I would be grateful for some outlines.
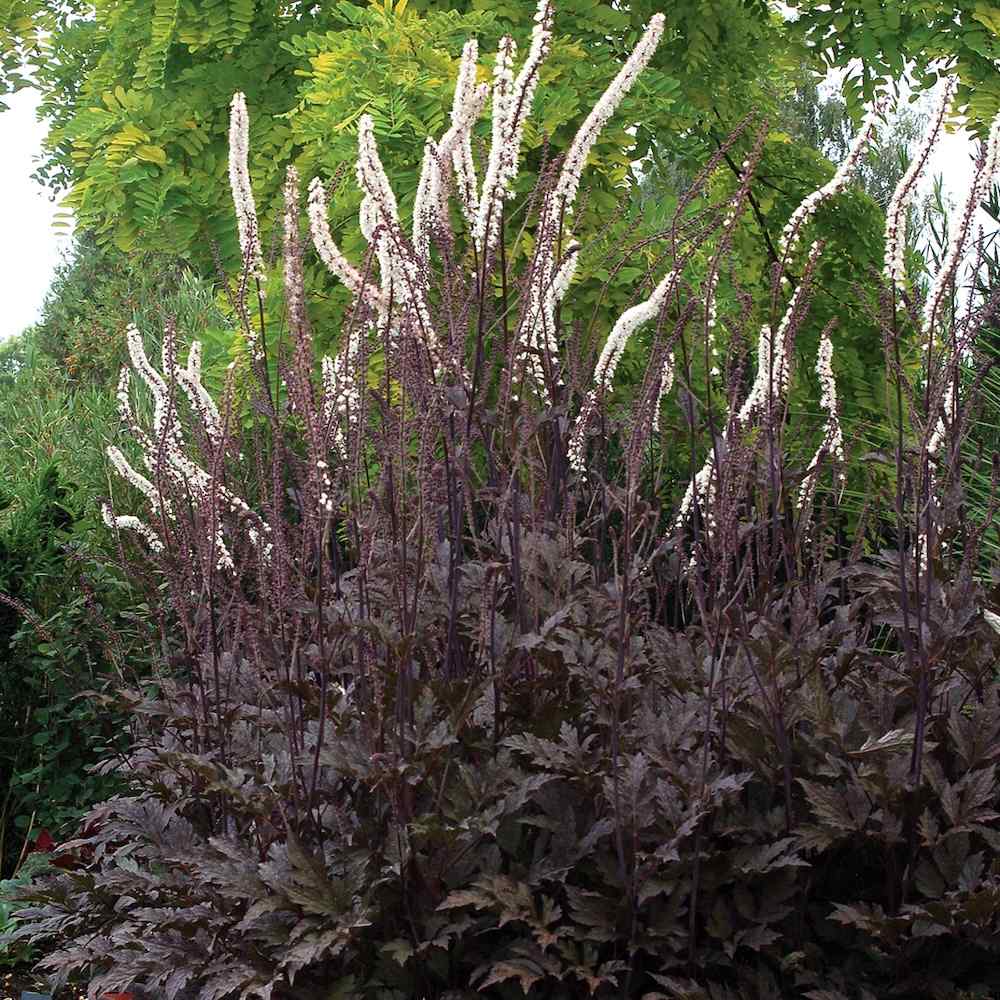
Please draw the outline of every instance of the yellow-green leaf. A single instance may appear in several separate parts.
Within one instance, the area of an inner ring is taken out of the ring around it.
[[[159,146],[144,144],[137,147],[134,154],[142,161],[155,163],[161,166],[165,165],[167,161],[166,151]]]

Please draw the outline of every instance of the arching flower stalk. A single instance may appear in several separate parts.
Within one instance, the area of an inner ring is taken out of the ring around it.
[[[567,153],[552,192],[547,198],[538,227],[532,273],[532,287],[529,291],[530,308],[519,332],[521,354],[527,361],[527,369],[539,389],[545,390],[538,364],[529,359],[538,357],[538,345],[545,342],[551,356],[555,357],[555,330],[547,321],[568,289],[570,281],[559,274],[559,246],[570,239],[570,219],[586,161],[601,132],[652,58],[663,34],[665,19],[662,14],[656,14],[627,60],[579,129]],[[539,317],[544,325],[540,332],[537,327]]]
[[[475,224],[479,204],[477,175],[472,150],[472,127],[480,115],[489,91],[487,84],[477,86],[478,42],[474,38],[464,45],[451,114],[451,128],[440,144],[442,151],[450,154],[457,183],[458,196],[465,217],[470,226]]]
[[[678,278],[678,273],[672,270],[667,273],[647,299],[626,310],[615,323],[595,366],[594,385],[585,399],[570,437],[567,454],[571,468],[582,474],[585,468],[584,453],[584,443],[587,426],[596,409],[598,400],[612,385],[616,369],[628,341],[634,332],[659,315]],[[668,374],[665,369],[660,392]],[[672,384],[672,368],[669,373]]]
[[[287,311],[295,345],[293,362],[286,374],[290,400],[303,423],[311,473],[306,477],[308,500],[323,519],[331,513],[333,489],[326,460],[330,446],[316,405],[316,392],[312,378],[314,359],[311,331],[304,298],[303,259],[299,225],[299,176],[294,166],[288,166],[284,191],[285,208],[283,229],[284,281]]]
[[[725,425],[728,431],[723,436],[719,450],[726,450],[730,425],[733,432],[740,432],[764,410],[771,411],[783,402],[790,382],[792,351],[792,334],[805,314],[805,295],[811,275],[822,251],[822,242],[816,241],[811,245],[802,279],[789,302],[776,331],[767,323],[761,329],[758,341],[757,369],[754,382],[734,420],[727,414]],[[707,527],[711,530],[714,524],[711,508],[715,494],[716,476],[716,447],[712,447],[700,471],[693,477],[682,499],[674,527],[678,529],[683,526],[691,512],[696,496],[705,515]]]
[[[828,413],[822,440],[808,467],[798,495],[798,508],[806,514],[810,506],[818,479],[822,461],[829,456],[837,463],[834,474],[840,491],[844,490],[845,482],[843,467],[845,460],[843,432],[839,419],[836,381],[832,366],[833,346],[828,327],[822,333],[817,353],[816,370],[821,390],[820,406]]]
[[[936,489],[938,455],[945,443],[957,403],[962,369],[961,360],[971,348],[967,338],[974,327],[968,322],[949,325],[953,342],[945,343],[938,329],[946,296],[955,282],[973,227],[976,210],[1000,168],[1000,114],[993,121],[977,163],[967,197],[957,223],[950,232],[945,251],[920,315],[920,331],[925,338],[923,375],[928,405],[927,419],[932,426],[926,438],[927,476],[919,491],[925,498],[921,505],[924,513],[918,520],[914,555],[918,573],[927,573],[930,560],[931,526],[931,497]],[[887,217],[887,268],[891,248],[892,256],[891,278],[898,283],[902,271],[899,229],[901,217],[898,212]],[[936,136],[946,103],[955,88],[950,81],[930,132]],[[932,375],[934,369],[942,374],[936,390]],[[955,338],[954,330],[967,330],[964,338]]]
[[[790,217],[782,232],[778,248],[786,255],[794,252],[801,238],[801,234],[821,203],[844,190],[851,179],[869,142],[875,133],[877,120],[881,112],[881,104],[876,104],[866,115],[857,134],[851,144],[847,155],[836,170],[832,179],[818,189],[806,196]]]
[[[423,161],[414,203],[412,243],[420,259],[429,259],[432,228],[439,215],[438,208],[440,178],[436,164],[439,154],[437,146],[431,139],[426,139]]]
[[[358,361],[360,356],[362,335],[357,325],[353,325],[335,358],[324,357],[321,364],[323,392],[322,399],[322,412],[328,443],[343,459],[347,456],[346,441],[347,429],[358,412],[361,396],[358,381]]]
[[[976,212],[1000,166],[1000,114],[993,122],[974,173],[968,194],[956,227],[952,230],[942,262],[925,302],[922,319],[924,331],[930,339],[933,335],[934,324],[947,291],[954,279],[961,260],[961,256],[971,233]]]
[[[524,126],[531,109],[539,78],[540,67],[550,50],[552,38],[553,6],[551,0],[539,0],[535,15],[531,43],[528,54],[516,80],[513,76],[513,65],[516,54],[516,43],[508,36],[501,40],[494,68],[492,140],[473,232],[474,245],[481,256],[492,250],[498,239],[504,201],[512,196],[512,183],[518,172]]]
[[[359,118],[357,178],[364,195],[361,208],[361,226],[363,234],[375,250],[379,265],[381,284],[381,301],[398,303],[400,309],[409,311],[435,369],[439,374],[446,366],[446,360],[433,324],[427,301],[425,257],[418,257],[419,250],[406,246],[399,220],[398,206],[378,151],[372,117],[366,114]],[[396,329],[394,318],[385,316],[383,308],[383,317],[390,329]],[[431,154],[429,161],[436,161],[436,155]],[[429,253],[429,239],[426,248]]]
[[[940,355],[938,362],[942,371],[949,365],[950,371],[942,402],[944,411],[950,414],[955,403],[960,369],[952,361],[955,351],[960,358],[962,354],[958,344],[944,345],[936,335],[935,323],[948,289],[955,280],[964,251],[971,233],[976,212],[1000,168],[1000,114],[993,122],[973,177],[969,192],[957,225],[950,234],[946,250],[922,311],[922,327],[926,337],[925,378],[929,378],[935,344]],[[939,416],[926,446],[931,466],[935,464],[935,458],[946,436],[944,418]]]
[[[308,214],[312,239],[319,256],[330,272],[347,287],[354,296],[363,300],[372,311],[383,311],[385,306],[379,289],[364,280],[360,272],[345,258],[333,239],[327,219],[328,207],[325,190],[321,179],[317,177],[310,182],[308,196]]]
[[[929,159],[931,151],[937,139],[947,112],[958,86],[957,78],[953,77],[948,80],[943,88],[938,104],[932,116],[931,125],[921,142],[906,171],[893,191],[886,214],[884,269],[885,277],[900,290],[905,286],[905,256],[907,213],[919,179]]]
[[[158,554],[164,551],[163,542],[151,527],[134,515],[114,515],[107,504],[103,504],[101,509],[102,519],[106,525],[114,530],[128,530],[134,532],[144,539],[152,552]]]
[[[659,429],[660,411],[665,400],[673,386],[675,374],[675,364],[672,354],[668,352],[664,358],[659,381],[659,386],[652,414],[652,431],[654,435]]]
[[[575,274],[578,262],[580,245],[574,240],[567,248],[566,257],[544,289],[532,282],[528,290],[529,302],[523,319],[524,327],[527,332],[523,338],[526,348],[526,366],[529,375],[538,386],[545,385],[545,359],[553,361],[557,358],[558,346],[555,335],[557,307],[564,297]]]
[[[665,15],[657,12],[653,17],[639,42],[578,131],[567,153],[549,203],[551,219],[564,221],[572,211],[587,158],[602,131],[655,53],[664,31]]]
[[[247,504],[204,469],[188,458],[177,406],[177,387],[186,396],[207,440],[218,442],[217,432],[221,429],[215,404],[204,405],[208,394],[201,382],[200,346],[193,347],[194,359],[189,358],[186,369],[176,365],[176,335],[172,324],[167,324],[164,333],[164,374],[157,372],[150,362],[137,329],[133,326],[128,329],[127,340],[132,364],[152,396],[154,412],[152,434],[143,429],[136,419],[131,405],[129,371],[123,367],[117,393],[120,413],[140,446],[142,458],[154,481],[150,481],[131,466],[117,447],[109,446],[106,454],[120,476],[143,493],[156,516],[169,521],[174,518],[173,503],[165,493],[172,483],[179,495],[192,497],[206,519],[216,525],[210,544],[217,570],[233,569],[232,556],[225,542],[221,522],[223,516],[232,517],[246,526],[248,537],[265,558],[269,557],[271,545],[261,542],[271,529]],[[104,517],[109,526],[137,531],[157,553],[163,550],[162,540],[138,519],[129,515],[113,516],[109,513]]]
[[[236,92],[231,103],[229,146],[229,173],[245,276],[255,280],[258,293],[263,298],[265,277],[257,213],[251,185],[248,162],[249,156],[249,122],[245,97],[242,92]],[[264,358],[257,332],[248,323],[248,346],[255,360],[260,361]],[[243,301],[242,287],[239,300]]]

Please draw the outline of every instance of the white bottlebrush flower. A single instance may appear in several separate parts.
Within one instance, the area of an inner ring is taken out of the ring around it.
[[[665,276],[646,300],[626,310],[615,323],[598,360],[594,375],[595,381],[600,389],[609,386],[628,340],[639,327],[657,317],[676,280],[676,274],[672,269]]]
[[[250,276],[256,278],[263,284],[264,274],[258,219],[250,179],[248,162],[249,156],[249,121],[244,93],[236,92],[231,103],[229,147],[229,172],[232,195],[235,209],[241,250],[245,267],[249,268]]]
[[[356,167],[357,179],[363,194],[360,222],[363,234],[375,250],[379,263],[383,299],[388,300],[390,287],[397,299],[405,300],[408,296],[407,280],[399,266],[399,248],[392,245],[394,238],[398,237],[399,217],[398,206],[379,154],[374,134],[374,124],[371,116],[365,113],[358,120],[358,157]]]
[[[383,302],[392,301],[411,310],[418,330],[436,371],[440,373],[446,367],[442,349],[433,325],[427,302],[425,280],[420,264],[425,258],[416,258],[402,242],[397,203],[379,155],[370,114],[359,118],[357,177],[364,194],[361,210],[361,226],[363,234],[375,248],[379,262]],[[391,325],[393,318],[383,314],[381,318]]]
[[[214,400],[202,384],[200,366],[200,343],[196,341],[191,346],[187,368],[176,367],[173,372],[173,376],[190,401],[193,411],[198,415],[206,434],[213,445],[219,446],[222,436],[222,419]]]
[[[652,430],[655,434],[659,428],[660,411],[663,403],[673,386],[675,371],[674,359],[671,354],[667,353],[664,359],[663,366],[661,371],[656,401],[654,405],[652,423]]]
[[[327,217],[328,208],[325,190],[321,179],[317,177],[310,182],[308,196],[308,215],[310,226],[310,231],[317,253],[330,272],[339,280],[357,297],[363,298],[371,308],[377,311],[380,305],[380,291],[372,285],[365,283],[361,274],[344,256],[332,238]]]
[[[769,325],[763,325],[758,342],[758,365],[754,383],[738,414],[740,423],[745,424],[771,400],[777,403],[783,399],[789,383],[791,366],[791,346],[787,335],[788,329],[802,299],[804,285],[799,283],[775,332]],[[821,244],[815,241],[810,248],[807,267],[814,264],[821,250]]]
[[[170,446],[176,446],[180,444],[179,430],[176,418],[176,401],[171,400],[167,384],[150,362],[146,353],[141,334],[133,323],[126,330],[126,343],[133,366],[145,383],[153,399],[154,410],[153,419],[153,438],[158,444],[161,440]]]
[[[356,170],[359,185],[364,193],[371,199],[377,216],[382,223],[399,223],[399,216],[397,202],[381,160],[374,134],[374,123],[370,114],[362,114],[358,122],[358,157]]]
[[[829,454],[838,463],[837,480],[841,490],[845,484],[842,466],[845,460],[843,433],[839,420],[835,374],[832,369],[833,343],[825,330],[821,337],[817,355],[816,369],[821,389],[820,405],[828,413],[822,441],[808,467],[798,495],[798,506],[802,510],[812,498],[821,461]]]
[[[594,375],[594,386],[589,392],[582,406],[569,440],[568,453],[571,468],[580,473],[584,472],[583,443],[587,424],[595,408],[599,395],[611,386],[617,366],[629,339],[638,328],[658,316],[677,279],[677,273],[672,270],[667,273],[647,299],[626,310],[615,323],[596,364]]]
[[[330,446],[343,455],[346,449],[346,427],[356,415],[360,400],[360,389],[358,384],[357,363],[361,345],[361,333],[353,325],[346,341],[335,358],[324,357],[321,363],[322,385],[322,407],[324,426],[328,434]]]
[[[511,185],[517,173],[524,126],[530,112],[538,82],[540,67],[551,46],[553,11],[551,0],[539,0],[529,51],[516,80],[513,76],[513,64],[516,53],[516,45],[511,37],[505,37],[501,42],[494,68],[492,139],[473,235],[478,250],[481,254],[492,248],[498,238],[502,204],[512,193]]]
[[[481,112],[488,90],[486,86],[477,87],[478,42],[474,38],[464,45],[451,115],[451,128],[442,141],[443,153],[450,153],[456,178],[459,198],[464,215],[470,224],[474,224],[478,209],[478,184],[472,150],[472,125]],[[449,135],[454,136],[453,144],[448,141]]]
[[[130,515],[113,515],[107,505],[102,505],[102,518],[107,526],[115,530],[120,529],[125,529],[133,531],[140,535],[147,543],[151,551],[158,554],[162,552],[164,548],[163,544],[156,532],[137,517]]]
[[[233,516],[253,529],[253,538],[258,539],[270,532],[270,527],[254,514],[248,505],[187,456],[176,402],[179,392],[184,392],[191,402],[193,412],[202,422],[209,441],[218,444],[222,432],[217,408],[201,384],[200,348],[196,346],[183,369],[176,362],[175,332],[171,324],[164,330],[163,349],[164,373],[157,372],[150,362],[137,329],[130,327],[127,340],[132,365],[153,397],[153,434],[144,431],[135,420],[130,401],[130,378],[126,368],[121,375],[117,395],[120,410],[142,450],[143,460],[158,481],[162,476],[192,498],[200,509],[218,520],[224,514]],[[110,447],[107,452],[110,461],[120,475],[143,493],[154,511],[173,518],[170,502],[151,481],[132,468],[118,448]],[[159,538],[137,518],[127,515],[112,518],[109,511],[104,517],[109,526],[134,530],[146,539],[154,552],[163,551]],[[211,540],[214,562],[219,569],[232,569],[232,560],[219,522]]]
[[[939,417],[936,422],[935,427],[928,441],[927,448],[927,453],[932,465],[936,464],[936,457],[946,437],[946,428],[944,418]],[[950,421],[955,400],[955,386],[953,380],[946,386],[942,402],[944,410]]]
[[[710,509],[715,494],[715,453],[712,449],[702,467],[689,484],[680,505],[675,524],[675,529],[680,528],[691,513],[696,497],[699,501],[699,505],[705,514],[707,522],[710,526],[713,520]]]
[[[658,45],[664,29],[665,19],[661,12],[653,16],[644,34],[616,76],[579,129],[567,153],[550,201],[553,219],[560,219],[570,212],[574,203],[585,164],[591,150],[604,127],[651,59]]]
[[[858,133],[849,148],[848,154],[836,170],[833,178],[818,189],[807,195],[793,213],[782,232],[779,245],[782,253],[790,253],[794,251],[805,227],[815,212],[820,203],[845,189],[857,167],[868,143],[874,134],[877,119],[881,109],[877,105],[866,114]]]
[[[430,259],[430,250],[431,230],[439,216],[438,205],[440,194],[440,182],[438,164],[439,151],[434,141],[428,138],[425,143],[423,160],[414,202],[412,241],[414,248],[421,259],[426,260]]]
[[[516,44],[511,36],[505,36],[500,42],[494,65],[492,93],[492,124],[490,153],[487,163],[473,231],[473,240],[478,250],[482,252],[487,236],[498,228],[500,213],[505,196],[504,182],[512,170],[512,151],[506,143],[506,134],[511,103],[511,93],[513,85],[513,63],[516,52]]]
[[[106,453],[112,465],[120,476],[145,495],[151,507],[155,510],[161,510],[168,516],[173,517],[168,501],[161,494],[150,480],[133,468],[119,448],[110,444],[106,449]]]
[[[537,281],[531,283],[529,293],[529,305],[524,314],[522,330],[519,337],[525,355],[528,374],[539,388],[544,386],[544,371],[543,356],[554,360],[557,356],[558,346],[555,335],[556,310],[568,290],[576,271],[579,257],[580,244],[573,240],[567,249],[566,258],[555,273],[549,277],[541,289]]]
[[[767,323],[762,328],[758,343],[757,370],[753,384],[737,415],[737,425],[745,426],[770,403],[778,404],[783,400],[790,381],[791,369],[791,346],[788,330],[799,307],[805,286],[799,283],[775,332]],[[696,495],[701,497],[703,507],[708,507],[714,495],[715,448],[713,448],[701,469],[689,485],[681,504],[675,526],[680,529],[690,512]],[[811,245],[807,262],[807,269],[815,264],[823,245],[817,240]],[[724,437],[720,446],[727,446]],[[710,516],[707,526],[712,527]]]
[[[899,288],[903,287],[905,280],[905,255],[907,211],[920,176],[929,158],[958,85],[957,77],[952,77],[947,81],[931,120],[931,125],[923,138],[906,171],[893,191],[886,213],[884,271],[885,277]]]
[[[526,318],[520,329],[521,353],[529,357],[529,372],[537,386],[543,385],[539,354],[544,350],[554,354],[554,312],[569,285],[569,278],[563,279],[556,268],[557,236],[566,229],[566,217],[573,205],[587,158],[601,131],[652,57],[663,31],[664,17],[660,14],[653,17],[645,33],[621,69],[579,129],[567,154],[552,193],[548,198],[538,228],[538,242],[529,291]],[[536,21],[545,16],[546,5],[540,3]]]

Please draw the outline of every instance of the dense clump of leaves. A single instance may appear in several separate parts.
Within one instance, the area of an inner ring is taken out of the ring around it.
[[[109,635],[108,625],[124,602],[119,582],[78,548],[74,510],[55,464],[46,466],[35,482],[17,482],[18,493],[5,492],[0,511],[0,708],[5,722],[0,744],[0,874],[12,873],[37,831],[45,829],[61,836],[70,834],[87,808],[114,792],[117,782],[86,773],[89,767],[128,737],[129,722],[119,710],[101,710],[93,700],[79,698],[85,691],[116,686],[123,680],[118,672],[128,641],[126,628],[120,636]]]
[[[932,704],[921,782],[911,783],[915,685],[892,652],[879,648],[899,604],[893,568],[824,566],[806,590],[795,583],[760,592],[729,629],[724,652],[696,624],[680,632],[657,619],[648,590],[632,599],[627,650],[616,643],[621,600],[613,582],[600,585],[584,549],[545,525],[518,538],[528,629],[518,628],[514,594],[500,583],[501,550],[465,559],[452,593],[447,543],[431,557],[414,620],[401,624],[389,596],[398,585],[395,554],[375,549],[371,571],[343,573],[338,598],[297,620],[315,638],[320,614],[337,653],[326,667],[314,643],[303,642],[293,666],[256,629],[257,656],[226,650],[206,687],[171,680],[131,705],[148,730],[130,755],[133,794],[107,802],[89,817],[101,830],[75,843],[96,852],[88,869],[36,881],[25,916],[61,944],[43,963],[49,969],[102,966],[94,990],[137,983],[165,996],[325,996],[469,996],[494,984],[497,996],[580,996],[709,996],[788,997],[953,997],[958,989],[996,990],[997,874],[988,858],[1000,845],[996,765],[1000,712],[992,676],[998,639],[976,613],[971,592],[945,587],[934,621]],[[452,629],[469,659],[458,677],[442,678],[442,643]],[[364,643],[377,652],[362,675],[348,650]],[[301,715],[300,745],[290,746],[285,705]]]
[[[28,855],[14,878],[0,880],[0,934],[10,934],[17,927],[17,913],[22,905],[12,898],[15,891],[27,883],[47,867],[48,863],[47,855],[43,853],[33,853]],[[0,949],[0,968],[17,967],[38,958],[29,947],[22,942],[10,949]]]

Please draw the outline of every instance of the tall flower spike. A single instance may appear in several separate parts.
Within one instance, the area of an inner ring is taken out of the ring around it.
[[[665,19],[661,12],[652,17],[644,34],[629,57],[577,133],[567,154],[550,202],[556,219],[562,218],[573,206],[583,170],[590,152],[605,125],[651,59],[663,34]]]
[[[578,263],[580,244],[573,240],[568,246],[566,259],[540,292],[538,281],[531,284],[529,294],[529,306],[525,314],[526,333],[520,338],[527,347],[527,361],[528,373],[538,386],[544,386],[544,373],[543,356],[555,357],[558,347],[555,336],[555,315],[558,305],[564,297],[575,274]]]
[[[295,167],[291,165],[287,167],[284,190],[283,245],[284,267],[284,285],[286,300],[286,308],[295,330],[300,329],[305,317],[306,308],[303,296],[301,268],[302,262],[299,235],[299,175]]]
[[[438,149],[432,139],[428,138],[425,143],[423,162],[414,201],[412,242],[419,257],[424,260],[429,259],[431,230],[438,215],[437,208],[440,181],[438,166]]]
[[[881,106],[877,103],[866,115],[858,132],[849,148],[848,154],[836,170],[833,178],[805,198],[795,210],[783,230],[779,245],[782,253],[793,253],[805,227],[814,214],[819,204],[840,192],[847,186],[859,163],[864,150],[874,134],[878,116],[881,112]]]
[[[321,364],[323,393],[322,402],[324,423],[331,446],[342,455],[346,455],[346,436],[345,427],[356,415],[360,400],[356,365],[361,347],[361,333],[353,324],[347,340],[335,358],[323,357]]]
[[[106,453],[112,465],[121,477],[145,495],[151,507],[155,510],[161,510],[169,517],[173,517],[169,502],[161,495],[152,482],[135,469],[116,446],[111,445],[106,448]]]
[[[658,316],[677,279],[677,275],[672,269],[664,277],[647,299],[626,310],[615,323],[595,367],[594,377],[595,385],[589,392],[582,406],[568,444],[568,455],[571,467],[581,474],[584,470],[583,443],[587,425],[596,406],[599,394],[611,386],[617,366],[629,339],[638,328]]]
[[[154,553],[161,553],[165,547],[156,532],[137,517],[130,515],[112,515],[110,508],[106,505],[102,505],[102,518],[105,524],[114,530],[123,529],[134,531],[143,538]]]
[[[365,114],[358,119],[358,150],[357,173],[359,185],[372,201],[373,208],[383,223],[398,223],[399,219],[397,203],[379,154],[374,134],[374,125],[371,115]]]
[[[789,382],[791,365],[790,348],[786,334],[802,299],[804,284],[800,284],[796,288],[776,331],[772,331],[770,325],[763,325],[758,344],[758,366],[754,383],[738,415],[741,423],[746,423],[766,404],[769,398],[779,402],[783,398]],[[811,245],[806,269],[814,265],[822,249],[821,244],[817,241]]]
[[[344,256],[333,239],[327,218],[328,208],[325,190],[321,178],[315,177],[309,185],[308,212],[310,231],[316,251],[328,270],[350,290],[354,296],[363,299],[369,307],[378,312],[383,305],[380,291],[372,285],[365,282],[361,274]]]
[[[357,179],[363,194],[361,213],[361,226],[364,237],[374,246],[379,263],[383,299],[388,299],[390,286],[395,286],[394,292],[397,297],[406,294],[406,289],[400,287],[402,274],[394,264],[398,257],[390,246],[391,237],[399,223],[398,205],[379,155],[371,115],[365,114],[360,117],[358,124],[358,146]]]
[[[513,174],[512,151],[506,141],[508,122],[511,113],[513,78],[512,68],[516,50],[516,42],[509,35],[501,39],[495,59],[493,74],[491,140],[490,152],[486,167],[481,195],[478,205],[478,212],[473,229],[473,238],[477,249],[482,252],[489,233],[496,232],[505,195],[505,183]]]
[[[957,77],[952,77],[945,84],[928,129],[903,176],[893,191],[886,214],[884,272],[886,278],[901,290],[905,281],[905,255],[907,211],[916,188],[917,182],[927,163],[932,149],[936,142],[948,109],[954,97],[958,84]]]
[[[611,384],[618,364],[628,340],[638,328],[656,317],[659,313],[676,279],[676,273],[671,269],[664,277],[647,299],[626,310],[615,323],[602,351],[596,366],[594,376],[599,388],[606,388]]]
[[[659,429],[660,412],[664,401],[671,390],[674,382],[675,368],[673,356],[669,352],[665,355],[661,372],[659,389],[653,411],[652,430],[655,434]]]
[[[185,455],[179,417],[169,382],[187,393],[195,412],[203,420],[210,437],[213,418],[218,416],[218,411],[200,383],[200,350],[196,348],[185,369],[176,364],[176,347],[174,326],[168,324],[164,331],[163,357],[165,374],[158,373],[148,360],[139,331],[133,326],[129,329],[127,339],[132,362],[153,397],[154,409],[152,438],[135,420],[129,397],[130,378],[125,368],[119,380],[118,399],[120,411],[142,448],[144,464],[158,477],[163,476],[171,480],[202,509],[236,516],[239,520],[256,522],[246,525],[248,536],[266,559],[270,554],[270,543],[262,543],[262,537],[270,532],[270,526],[257,517],[246,503]],[[108,457],[120,475],[144,493],[154,510],[172,516],[169,502],[150,481],[134,470],[117,448],[109,448]],[[154,532],[136,518],[127,515],[112,517],[108,511],[104,517],[109,526],[134,530],[144,537],[154,552],[162,551],[162,544]],[[232,558],[224,541],[220,521],[210,544],[218,569],[232,569]]]
[[[167,384],[151,364],[145,351],[141,333],[133,323],[126,330],[126,343],[133,366],[147,386],[153,399],[154,408],[153,433],[157,443],[162,438],[172,446],[180,446],[180,432],[177,426],[175,407],[171,406]]]
[[[975,173],[958,223],[951,232],[944,256],[926,300],[923,312],[923,328],[930,337],[935,318],[958,267],[961,255],[972,228],[977,209],[1000,165],[1000,114],[993,121],[983,153],[982,160]]]
[[[601,131],[652,57],[663,33],[664,17],[660,13],[652,18],[644,35],[576,134],[553,190],[546,203],[538,229],[535,266],[531,280],[534,286],[530,291],[528,315],[532,317],[531,322],[522,326],[520,333],[520,349],[530,357],[538,353],[537,316],[544,323],[560,301],[569,283],[564,282],[553,301],[549,301],[550,289],[558,288],[554,276],[558,234],[564,230],[565,217],[573,205],[587,158]],[[541,384],[536,362],[528,364],[537,384]],[[543,335],[551,337],[554,333],[543,330]]]
[[[735,419],[741,425],[746,425],[769,401],[780,402],[783,398],[790,380],[791,362],[788,329],[800,307],[805,283],[798,285],[775,332],[769,324],[762,327],[758,344],[758,360],[755,380]],[[713,447],[701,469],[691,481],[682,500],[675,524],[676,529],[680,528],[690,513],[696,496],[700,496],[704,509],[709,506],[714,496],[715,482],[715,448]],[[806,273],[814,266],[823,246],[817,240],[811,245],[806,268]],[[709,528],[713,527],[710,514],[706,514]],[[722,447],[727,443],[723,437]]]
[[[513,78],[512,70],[516,46],[512,38],[503,39],[497,55],[494,73],[494,97],[492,142],[474,232],[477,247],[481,253],[494,247],[498,238],[502,203],[512,195],[511,185],[518,169],[524,126],[531,109],[539,78],[540,67],[549,52],[552,36],[553,9],[551,0],[539,0],[534,20],[531,45],[517,78]]]
[[[401,236],[397,203],[378,153],[371,116],[363,114],[359,120],[359,152],[357,170],[358,179],[364,193],[361,209],[361,227],[364,235],[374,246],[379,260],[383,300],[388,302],[391,295],[399,304],[411,306],[422,339],[436,371],[442,371],[446,363],[432,322],[425,292],[425,279],[416,260],[399,241]]]
[[[458,137],[451,152],[452,162],[456,178],[459,198],[465,218],[473,225],[478,209],[478,187],[475,165],[472,152],[471,133],[472,122],[478,117],[487,93],[486,87],[477,88],[476,81],[478,54],[478,42],[473,38],[464,45],[451,115],[451,129]],[[478,102],[478,108],[472,121],[468,121],[470,114]]]
[[[232,98],[230,122],[229,163],[230,182],[236,215],[241,250],[245,266],[249,267],[251,277],[256,277],[263,286],[264,272],[257,213],[251,185],[248,165],[249,151],[249,122],[245,97],[242,92],[236,92]]]
[[[833,345],[828,333],[824,329],[817,353],[816,370],[821,389],[820,405],[828,414],[822,441],[808,467],[798,495],[798,509],[803,509],[811,502],[821,461],[829,454],[838,463],[837,482],[842,491],[844,486],[844,476],[842,468],[845,459],[843,435],[838,414],[836,382],[832,367]]]
[[[188,398],[193,409],[201,421],[206,434],[211,442],[217,446],[222,439],[222,419],[214,400],[202,384],[200,363],[201,353],[201,344],[196,341],[192,343],[186,368],[174,367],[173,376]]]

